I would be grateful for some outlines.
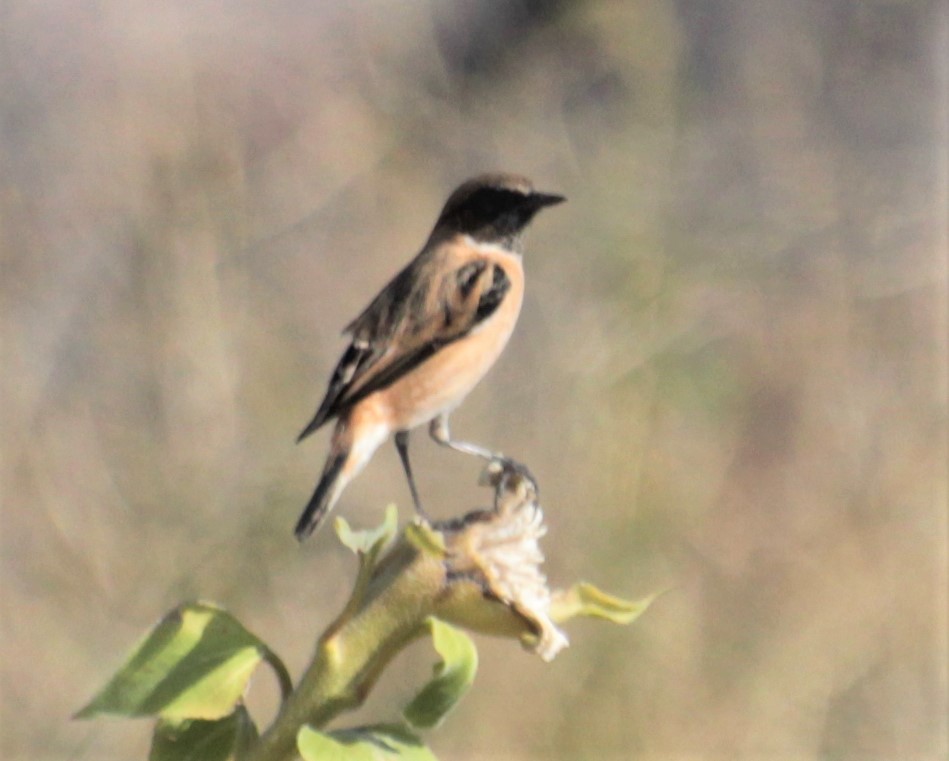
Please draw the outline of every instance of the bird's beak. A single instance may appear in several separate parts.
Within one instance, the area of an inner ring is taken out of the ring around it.
[[[566,201],[565,196],[554,194],[549,194],[533,192],[530,197],[534,205],[539,209],[544,207],[556,205]]]

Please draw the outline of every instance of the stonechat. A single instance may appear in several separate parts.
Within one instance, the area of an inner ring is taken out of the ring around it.
[[[431,436],[440,445],[488,459],[496,456],[486,448],[451,439],[447,418],[494,364],[510,338],[522,305],[524,282],[522,259],[524,230],[538,211],[566,200],[563,196],[536,192],[528,178],[501,173],[481,175],[463,183],[449,196],[425,245],[413,260],[386,285],[344,332],[352,338],[333,372],[324,398],[312,419],[297,438],[299,442],[326,423],[336,418],[329,454],[314,493],[296,525],[295,534],[300,542],[317,528],[339,498],[346,485],[364,468],[377,448],[393,434],[417,512],[424,517],[408,456],[409,431],[428,422]]]

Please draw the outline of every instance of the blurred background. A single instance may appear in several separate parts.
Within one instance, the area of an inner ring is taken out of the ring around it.
[[[466,176],[492,168],[520,172],[571,201],[539,217],[527,243],[528,294],[518,330],[501,362],[452,419],[455,434],[522,458],[539,478],[550,529],[545,546],[553,586],[584,578],[630,598],[672,587],[631,629],[584,621],[571,627],[572,647],[549,666],[509,641],[478,639],[483,662],[473,690],[430,742],[442,759],[946,759],[947,743],[946,291],[947,5],[933,0],[542,0],[331,3],[327,0],[12,3],[0,7],[0,239],[2,247],[2,754],[3,759],[146,759],[148,723],[68,719],[110,676],[139,637],[175,603],[200,596],[223,604],[281,653],[297,676],[349,591],[355,564],[326,528],[301,548],[290,533],[324,460],[327,432],[295,447],[343,346],[339,331],[422,244],[447,193]],[[431,511],[445,518],[486,502],[474,460],[438,449],[421,434],[413,447],[420,488]],[[337,507],[356,526],[376,525],[392,500],[408,520],[411,502],[393,447],[384,447]],[[426,677],[435,656],[421,644],[397,661],[359,717],[381,720]],[[277,688],[262,670],[249,698],[260,724],[271,718]]]

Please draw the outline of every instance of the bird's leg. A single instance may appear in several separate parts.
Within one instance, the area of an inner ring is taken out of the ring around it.
[[[394,439],[408,482],[415,509],[418,514],[427,522],[432,523],[425,510],[422,508],[415,483],[409,459],[408,450],[409,431],[400,431],[395,434]]]
[[[460,452],[477,456],[488,461],[498,460],[506,462],[508,458],[472,443],[456,441],[451,439],[447,413],[443,413],[432,420],[430,427],[430,435],[437,443]]]

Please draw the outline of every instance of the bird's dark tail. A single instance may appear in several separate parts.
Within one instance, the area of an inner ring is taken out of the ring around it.
[[[309,502],[298,520],[294,533],[298,541],[302,542],[319,527],[337,500],[345,483],[341,483],[340,477],[345,463],[349,454],[349,450],[331,454],[325,465],[323,473],[317,486]]]

